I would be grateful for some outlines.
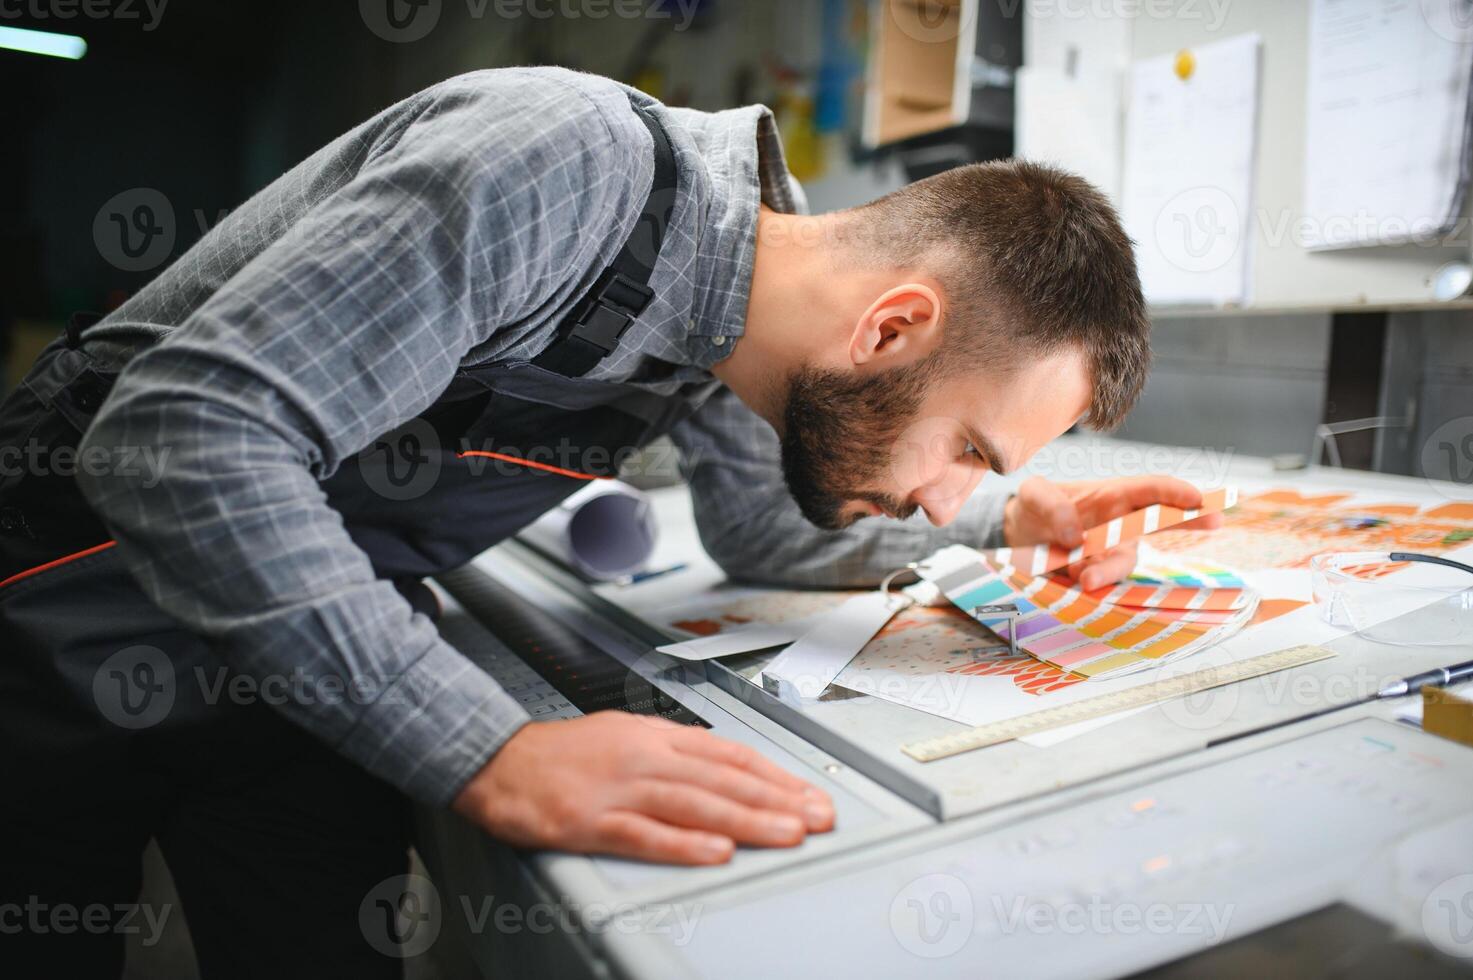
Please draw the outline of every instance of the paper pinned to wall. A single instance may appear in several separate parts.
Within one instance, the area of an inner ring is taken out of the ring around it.
[[[1022,4],[1023,65],[1033,68],[1045,68],[1071,75],[1099,70],[1123,71],[1129,65],[1132,47],[1132,34],[1139,13],[1126,10],[1127,4],[1096,4],[1092,9],[1083,3],[1072,11],[1057,0],[1025,0]]]
[[[1117,71],[1099,70],[1073,77],[1058,69],[1022,67],[1015,73],[1015,155],[1019,158],[1054,164],[1086,178],[1118,204],[1120,199],[1123,115],[1122,108],[1122,79]]]
[[[1256,140],[1259,78],[1259,35],[1246,34],[1189,50],[1185,74],[1179,53],[1137,61],[1132,67],[1126,127],[1121,211],[1125,228],[1136,244],[1144,295],[1155,305],[1241,305],[1249,301],[1248,271],[1252,237],[1253,167]]]
[[[1473,9],[1468,0],[1315,0],[1311,11],[1302,236],[1307,248],[1324,249],[1433,240],[1453,228],[1463,211],[1469,176],[1469,85],[1473,72]]]

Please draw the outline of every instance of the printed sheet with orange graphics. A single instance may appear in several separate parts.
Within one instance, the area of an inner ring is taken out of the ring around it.
[[[1473,561],[1473,502],[1333,492],[1245,488],[1218,531],[1163,530],[1149,536],[1142,551],[1143,578],[1193,575],[1188,584],[1247,585],[1259,598],[1250,623],[1211,649],[1214,664],[1301,643],[1322,643],[1340,634],[1320,619],[1311,605],[1308,560],[1321,552],[1412,550]],[[1155,670],[1092,681],[1022,651],[1013,655],[996,635],[950,603],[909,609],[896,616],[839,676],[827,697],[868,694],[972,725],[998,721],[1159,679]],[[775,623],[804,618],[836,606],[853,593],[714,590],[661,615],[662,625],[693,635],[709,635],[759,623]],[[1024,741],[1050,745],[1080,732],[1063,729]],[[1402,575],[1415,571],[1393,567],[1383,574]],[[1195,653],[1174,670],[1190,670]],[[1097,590],[1095,597],[1104,600],[1113,590]]]

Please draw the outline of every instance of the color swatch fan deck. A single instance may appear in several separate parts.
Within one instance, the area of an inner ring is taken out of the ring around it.
[[[1194,653],[1226,638],[1251,620],[1257,604],[1253,592],[1240,587],[1220,591],[1211,587],[1158,584],[1126,584],[1088,593],[1047,576],[1030,576],[1007,564],[995,564],[986,554],[958,544],[938,551],[920,565],[919,572],[959,608],[970,615],[977,607],[1014,603],[1021,614],[1010,627],[1006,618],[982,615],[973,617],[1005,638],[1009,629],[1015,630],[1019,648],[1047,663],[1092,679],[1120,675]]]

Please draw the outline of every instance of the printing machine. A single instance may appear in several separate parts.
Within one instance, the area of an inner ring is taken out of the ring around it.
[[[899,746],[964,726],[869,696],[836,694],[795,709],[749,681],[764,654],[686,665],[651,650],[668,639],[651,612],[719,582],[721,573],[699,552],[686,493],[677,488],[655,493],[662,537],[658,558],[689,563],[683,571],[636,585],[591,585],[521,542],[507,542],[439,581],[447,607],[440,630],[543,720],[614,708],[672,718],[753,747],[833,795],[838,827],[791,850],[742,849],[726,866],[694,869],[508,848],[448,812],[420,812],[416,844],[438,912],[432,954],[449,975],[596,977],[903,976],[1232,976],[1271,970],[1305,976],[1455,976],[1473,968],[1473,750],[1396,719],[1397,702],[1374,702],[1323,712],[1352,695],[1344,676],[1355,666],[1387,679],[1469,658],[1469,647],[1388,646],[1351,635],[1329,645],[1339,655],[1289,672],[1265,676],[1112,721],[1109,739],[1072,739],[1044,748],[1011,741],[924,764],[908,758]],[[1405,479],[1336,471],[1339,484],[1395,492]],[[1264,478],[1267,460],[1236,460],[1235,472]],[[1272,474],[1284,486],[1306,477]]]

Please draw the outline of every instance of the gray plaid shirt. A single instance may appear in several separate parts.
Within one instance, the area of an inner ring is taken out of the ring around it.
[[[306,675],[345,678],[364,696],[281,706],[295,722],[420,800],[445,804],[527,718],[518,704],[449,644],[374,572],[318,486],[341,462],[435,402],[459,366],[525,361],[548,345],[559,322],[627,238],[653,178],[652,140],[628,104],[628,89],[600,77],[540,68],[483,71],[451,79],[398,104],[332,143],[254,197],[86,337],[90,351],[129,362],[86,438],[85,445],[168,447],[168,464],[156,485],[122,475],[82,477],[82,489],[119,540],[119,554],[150,597],[183,623],[222,642],[239,670],[261,678]],[[671,398],[710,392],[710,365],[728,354],[744,328],[759,204],[792,211],[788,178],[771,114],[761,105],[711,114],[652,104],[676,150],[680,189],[652,284],[658,297],[590,377],[631,383]],[[996,543],[1003,498],[979,495],[952,528],[869,519],[844,532],[824,533],[806,523],[785,490],[773,431],[723,387],[670,433],[683,455],[706,548],[734,575],[770,582],[819,586],[861,585],[949,541]]]

